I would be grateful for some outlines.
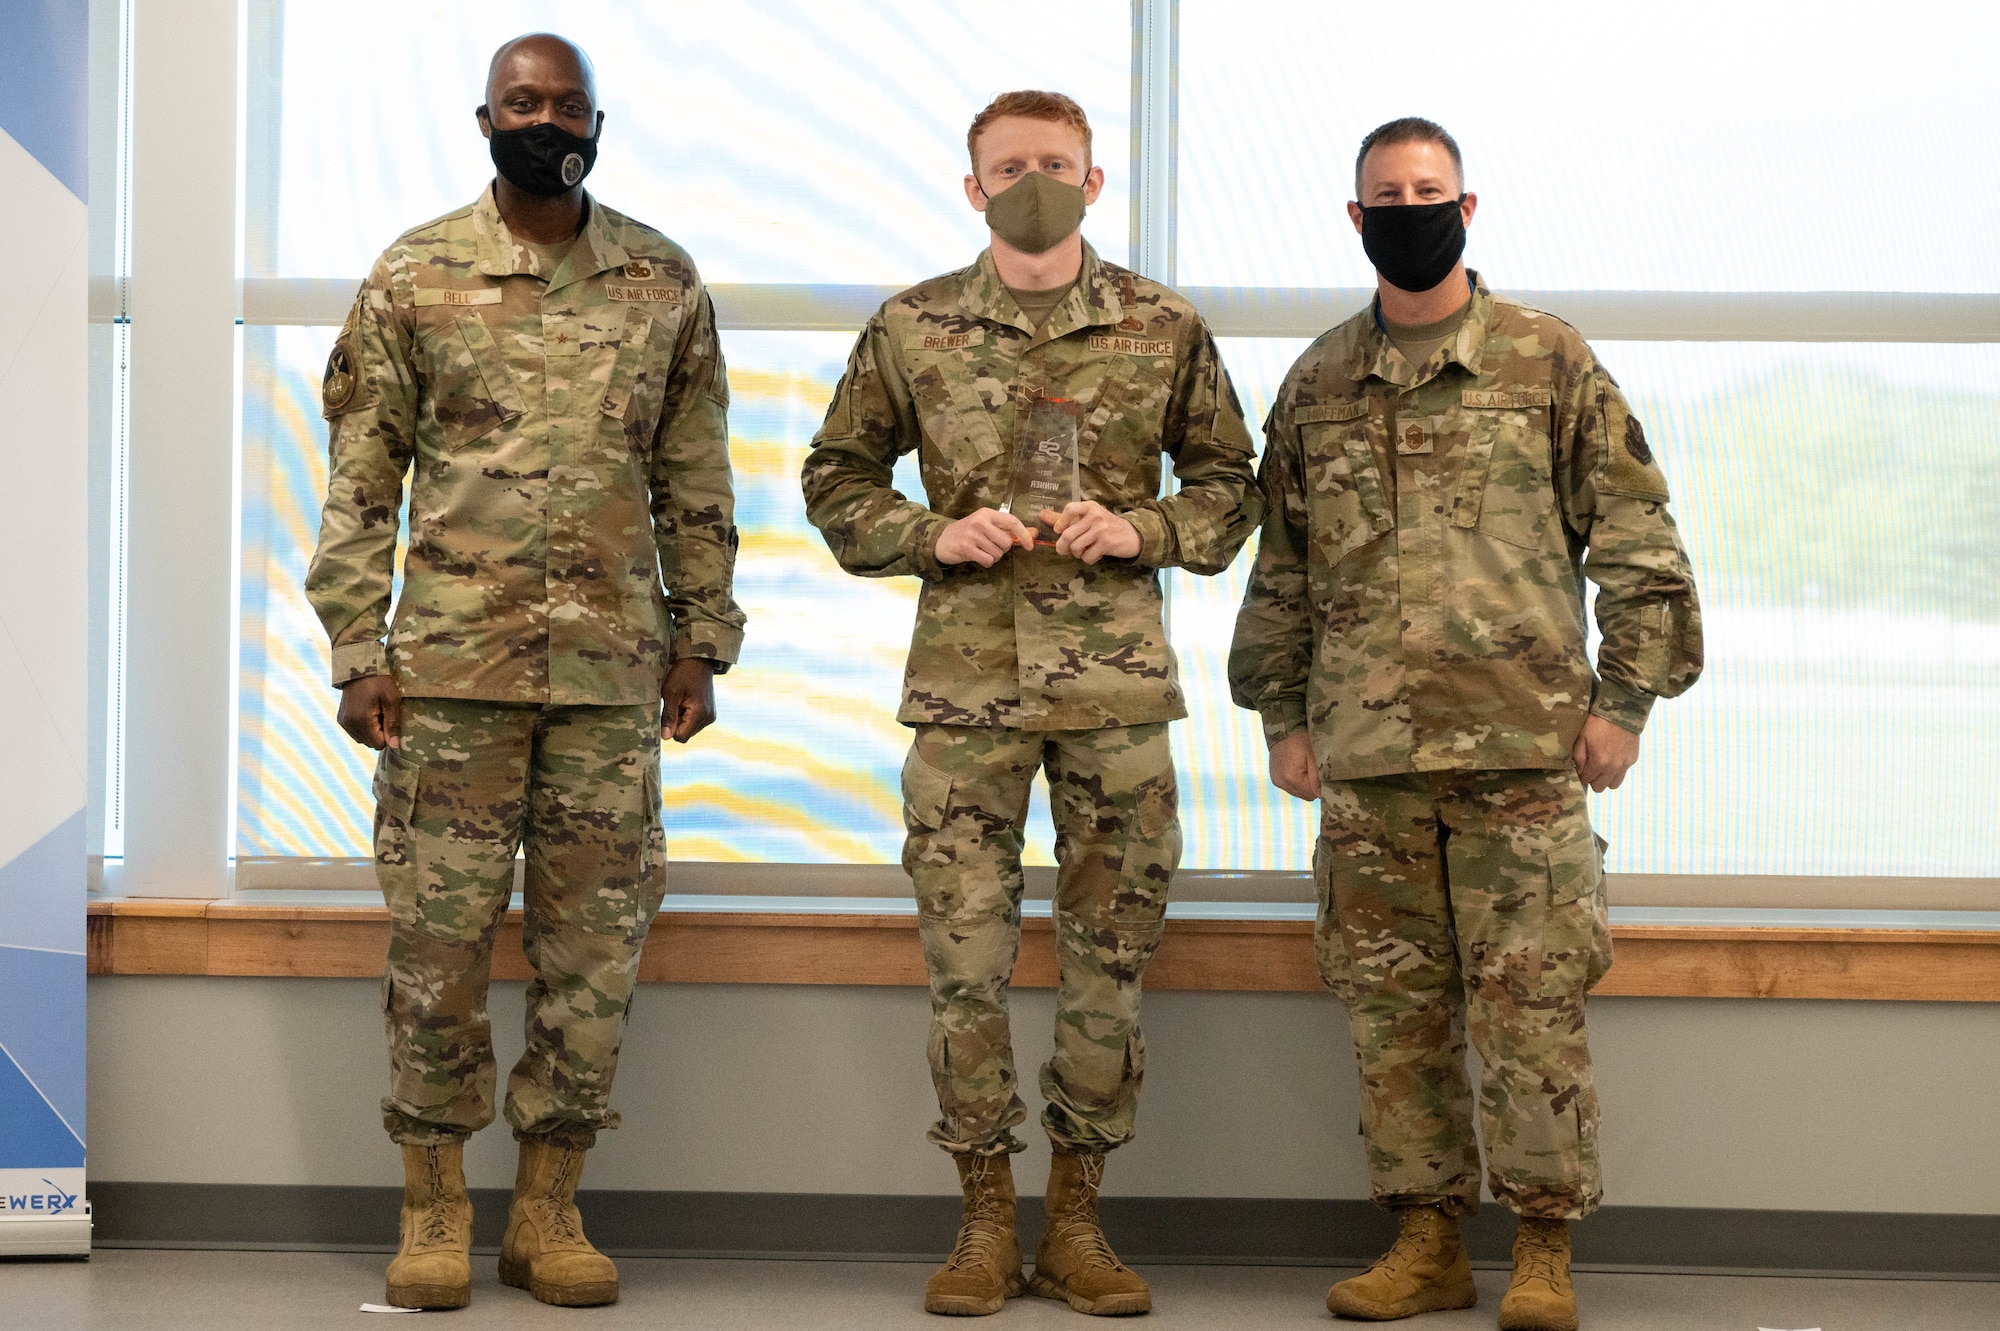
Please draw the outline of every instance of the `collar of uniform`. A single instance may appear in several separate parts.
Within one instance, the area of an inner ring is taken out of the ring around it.
[[[1061,305],[1050,314],[1043,341],[1056,339],[1078,329],[1121,322],[1123,310],[1117,289],[1089,242],[1084,241],[1081,271],[1074,287]],[[967,271],[960,288],[960,306],[970,316],[1016,328],[1031,335],[1035,332],[1000,278],[989,248],[981,253],[975,265]]]
[[[586,191],[584,198],[585,222],[577,245],[572,247],[560,268],[550,276],[550,289],[624,264],[630,257],[619,242],[604,209],[598,207]],[[479,272],[491,278],[533,273],[533,261],[517,242],[498,211],[493,189],[489,187],[482,195],[473,212],[477,249],[476,265]]]
[[[586,191],[585,200],[586,220],[577,245],[572,247],[563,267],[551,284],[552,288],[570,281],[588,279],[610,269],[621,267],[632,257],[623,246],[606,210],[597,206]]]
[[[1348,378],[1358,382],[1374,377],[1406,390],[1428,381],[1453,361],[1476,375],[1483,360],[1483,347],[1492,312],[1492,295],[1477,270],[1466,270],[1471,286],[1470,308],[1455,338],[1440,349],[1426,366],[1412,365],[1386,335],[1380,313],[1379,293],[1373,300],[1362,336],[1357,341],[1348,369]]]

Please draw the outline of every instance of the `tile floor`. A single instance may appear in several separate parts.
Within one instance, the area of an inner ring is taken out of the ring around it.
[[[360,1314],[359,1304],[382,1299],[382,1254],[124,1250],[100,1250],[89,1262],[0,1262],[0,1326],[28,1331],[194,1331],[265,1331],[269,1328],[384,1328],[385,1317]],[[886,1331],[954,1325],[923,1314],[919,1297],[928,1266],[900,1263],[623,1259],[624,1296],[616,1306],[593,1310],[552,1310],[498,1284],[493,1256],[475,1258],[474,1303],[465,1313],[429,1314],[478,1331],[563,1327],[578,1331],[675,1331]],[[1578,1286],[1587,1331],[1996,1331],[2000,1326],[2000,1283],[1579,1273]],[[1300,1267],[1182,1266],[1146,1268],[1157,1302],[1147,1328],[1222,1331],[1333,1327],[1323,1307],[1324,1287],[1340,1272]],[[1479,1271],[1480,1306],[1470,1311],[1429,1315],[1410,1324],[1422,1331],[1468,1331],[1493,1327],[1505,1272]],[[1066,1306],[1030,1297],[1015,1301],[986,1325],[1000,1331],[1086,1327]]]

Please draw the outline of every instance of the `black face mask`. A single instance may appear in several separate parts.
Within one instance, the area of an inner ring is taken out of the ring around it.
[[[1432,204],[1363,207],[1361,235],[1365,252],[1380,275],[1396,288],[1413,293],[1428,291],[1446,280],[1462,255],[1466,237],[1459,199]]]
[[[578,185],[590,172],[597,154],[597,138],[583,139],[553,123],[545,122],[514,130],[491,129],[490,154],[500,176],[530,195],[547,198],[558,197]]]

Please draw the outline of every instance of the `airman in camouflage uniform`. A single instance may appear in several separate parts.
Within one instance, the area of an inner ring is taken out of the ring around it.
[[[991,248],[973,266],[926,281],[886,302],[864,328],[802,473],[809,515],[844,568],[863,577],[914,575],[923,581],[898,717],[916,731],[903,776],[906,846],[933,995],[929,1058],[942,1114],[928,1136],[958,1160],[974,1223],[979,1184],[1023,1146],[1011,1130],[1025,1120],[1008,1030],[1006,991],[1019,943],[1024,821],[1036,769],[1048,774],[1059,868],[1054,910],[1060,970],[1055,1054],[1041,1073],[1045,1126],[1061,1161],[1092,1161],[1131,1138],[1145,1052],[1137,1015],[1143,969],[1161,937],[1168,889],[1181,849],[1175,776],[1165,724],[1187,713],[1163,619],[1159,569],[1178,566],[1211,575],[1228,566],[1258,519],[1250,439],[1213,340],[1194,307],[1172,290],[1100,259],[1081,241],[1076,283],[1038,326],[1003,283]],[[1131,557],[1082,560],[1044,542],[980,562],[941,562],[940,539],[955,521],[1007,506],[1024,411],[1039,397],[1078,403],[1082,499],[1122,516],[1136,534]],[[1058,1260],[1045,1251],[1037,1260],[1037,1288],[1089,1311],[1135,1311],[1145,1285],[1087,1297],[1076,1280],[1056,1290]],[[891,486],[895,459],[916,450],[927,503],[906,498]],[[926,1298],[933,1311],[993,1311],[1001,1296],[956,1301],[940,1291],[946,1268]],[[1162,453],[1172,456],[1178,492],[1161,499]],[[1017,1293],[1019,1257],[1001,1278]],[[1011,1244],[1011,1174],[1004,1182]],[[1032,105],[1020,118],[1054,119]]]
[[[523,1180],[541,1176],[559,1212],[598,1130],[617,1125],[607,1101],[644,939],[666,889],[659,783],[662,696],[670,732],[683,741],[713,718],[709,679],[737,657],[745,618],[730,595],[736,540],[726,426],[727,386],[710,300],[689,256],[666,237],[595,202],[572,180],[581,223],[573,241],[539,245],[516,237],[501,212],[504,177],[472,204],[403,234],[375,263],[335,344],[324,385],[332,473],[307,591],[331,638],[334,685],[382,699],[363,725],[342,709],[342,725],[377,748],[375,853],[392,924],[384,1001],[393,1070],[384,1123],[406,1152],[451,1148],[494,1118],[495,1067],[485,1000],[493,941],[514,889],[516,849],[525,849],[525,949],[536,975],[528,990],[527,1050],[510,1075],[504,1113],[523,1146]],[[588,107],[588,63],[565,42],[538,36],[504,46],[494,68],[524,81],[504,95],[531,110],[548,80]],[[597,1273],[567,1280],[540,1258],[517,1260],[519,1282],[550,1302],[604,1302],[617,1293],[609,1262],[592,1252],[561,1259]],[[464,1301],[457,1277],[400,1279],[391,1267],[391,1302],[423,1307]],[[387,620],[405,474],[410,475],[410,538],[393,622]],[[558,1214],[543,1233],[569,1232]]]
[[[1573,327],[1501,296],[1459,267],[1463,322],[1420,364],[1406,358],[1383,323],[1381,300],[1314,342],[1286,376],[1266,424],[1265,523],[1229,660],[1234,701],[1261,714],[1280,784],[1285,750],[1308,735],[1324,820],[1315,858],[1320,971],[1348,1009],[1361,1072],[1364,1128],[1376,1200],[1449,1237],[1440,1266],[1463,1267],[1451,1218],[1477,1208],[1481,1169],[1464,1054],[1467,1031],[1484,1064],[1479,1109],[1491,1191],[1524,1218],[1524,1242],[1550,1237],[1600,1204],[1596,1103],[1585,1036],[1584,999],[1612,962],[1600,849],[1588,820],[1579,739],[1591,717],[1635,741],[1654,700],[1685,691],[1701,670],[1700,624],[1690,566],[1667,507],[1668,485],[1619,388]],[[1335,1289],[1329,1305],[1350,1316],[1383,1317],[1471,1302],[1470,1270],[1431,1278],[1379,1267]],[[1503,1304],[1502,1326],[1574,1326],[1573,1314],[1521,1312],[1533,1289]],[[1593,672],[1585,642],[1584,576],[1595,582],[1602,642]]]

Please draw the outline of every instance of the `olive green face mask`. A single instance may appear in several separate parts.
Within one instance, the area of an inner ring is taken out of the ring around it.
[[[989,196],[985,216],[991,230],[1016,249],[1029,254],[1042,254],[1076,232],[1085,216],[1085,192],[1081,186],[1066,184],[1040,172],[1030,172],[1002,192]]]

